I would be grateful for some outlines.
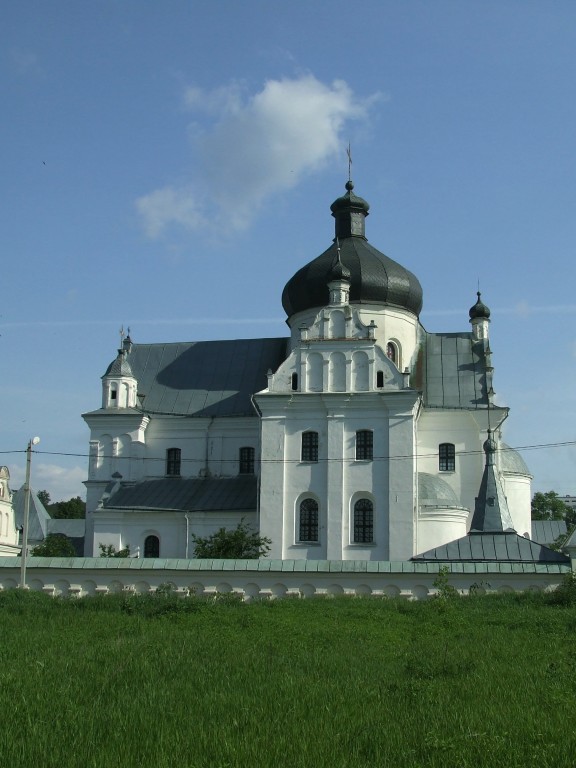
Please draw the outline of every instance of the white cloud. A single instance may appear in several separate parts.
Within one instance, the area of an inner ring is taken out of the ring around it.
[[[233,231],[246,228],[253,220],[264,200],[296,186],[304,175],[321,168],[345,146],[344,127],[352,120],[367,120],[370,107],[378,95],[362,100],[356,97],[348,85],[339,79],[328,86],[309,74],[295,79],[269,80],[258,94],[247,96],[244,85],[236,83],[208,92],[192,86],[184,94],[185,105],[196,112],[207,114],[212,122],[201,130],[194,125],[193,139],[201,165],[196,184],[185,187],[167,186],[138,199],[136,204],[149,237],[157,237],[168,225],[177,224],[191,230],[199,230],[209,217],[214,229]]]
[[[35,460],[32,467],[31,488],[36,492],[47,489],[53,502],[70,499],[79,496],[85,499],[85,488],[82,482],[87,479],[87,469],[80,467],[73,467],[69,468],[51,464],[46,464]],[[23,467],[19,465],[10,465],[9,469],[10,473],[10,485],[13,490],[18,490],[23,484],[25,480]]]

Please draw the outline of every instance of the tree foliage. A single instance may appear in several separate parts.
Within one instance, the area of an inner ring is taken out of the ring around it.
[[[85,518],[86,514],[86,503],[78,496],[65,501],[61,501],[52,503],[49,492],[45,490],[41,490],[36,495],[52,518],[63,519],[76,519]]]
[[[235,529],[227,529],[223,527],[210,536],[202,537],[192,534],[196,558],[249,559],[257,559],[261,557],[265,557],[270,549],[271,539],[260,536],[258,532],[252,530],[243,518]]]
[[[72,543],[68,537],[63,534],[56,533],[47,535],[43,542],[36,546],[31,551],[31,555],[37,557],[76,557],[76,552]]]
[[[45,490],[40,490],[37,494],[38,498],[45,508],[48,508],[51,502],[51,500],[49,492]]]
[[[540,492],[535,493],[532,500],[531,515],[533,520],[562,520],[566,521],[568,528],[576,524],[576,511],[566,504],[556,492],[550,491],[544,493]]]
[[[100,557],[113,558],[128,558],[130,555],[130,546],[126,545],[123,549],[117,550],[113,544],[106,545],[102,543],[99,543]]]

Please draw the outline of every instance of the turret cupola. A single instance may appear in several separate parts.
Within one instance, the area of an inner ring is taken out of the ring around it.
[[[103,386],[102,408],[113,408],[118,409],[135,407],[137,403],[137,381],[134,376],[128,358],[133,344],[127,336],[118,352],[117,358],[109,366],[102,378]]]
[[[469,316],[473,334],[475,340],[487,339],[489,334],[488,331],[490,320],[490,310],[481,300],[481,294],[479,290],[477,293],[477,302],[469,309]]]
[[[343,269],[342,276],[349,280],[349,303],[389,306],[406,310],[418,317],[422,307],[422,288],[415,275],[370,245],[365,236],[365,220],[369,210],[369,203],[353,193],[354,186],[350,179],[346,184],[346,193],[331,204],[331,212],[335,219],[335,237],[331,246],[319,256],[298,271],[288,282],[283,291],[282,302],[288,317],[304,311],[327,306],[331,300],[328,284],[333,280],[333,269]]]

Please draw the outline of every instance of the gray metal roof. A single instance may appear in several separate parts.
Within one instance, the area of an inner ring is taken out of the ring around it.
[[[267,386],[267,370],[276,370],[286,357],[287,338],[265,338],[178,343],[132,344],[128,358],[133,375],[137,379],[141,405],[144,412],[204,417],[219,416],[256,416],[251,401],[251,395]]]
[[[549,545],[554,543],[558,537],[567,534],[567,528],[565,520],[531,520],[532,535],[532,539],[537,542],[543,545]]]
[[[422,288],[416,276],[369,244],[365,237],[365,221],[369,207],[367,202],[353,193],[354,184],[349,180],[346,184],[347,193],[336,200],[331,206],[332,214],[335,218],[335,239],[332,245],[318,257],[299,270],[288,282],[283,290],[282,303],[288,316],[307,309],[326,306],[329,302],[328,281],[340,247],[340,257],[343,267],[349,272],[351,304],[370,303],[398,306],[419,315],[422,307]]]
[[[41,541],[45,538],[51,518],[47,511],[37,496],[37,492],[31,489],[30,496],[29,513],[28,540],[32,542]],[[24,518],[25,490],[24,484],[20,489],[14,491],[12,499],[15,521],[15,526],[18,528],[23,526]]]
[[[570,560],[567,556],[543,546],[539,543],[523,537],[512,531],[498,532],[471,532],[466,536],[413,557],[413,561],[464,561],[542,563],[560,563],[569,564]]]
[[[340,240],[340,256],[342,263],[350,272],[350,304],[372,303],[396,306],[407,309],[417,315],[421,312],[422,304],[422,288],[416,276],[375,248],[364,238],[350,237]],[[287,283],[282,294],[282,304],[288,316],[307,309],[326,306],[329,302],[329,291],[327,285],[330,278],[331,269],[337,256],[337,246],[334,242],[326,251],[298,271]]]
[[[448,333],[430,333],[423,331],[420,347],[411,381],[413,387],[423,392],[424,403],[428,407],[476,409],[486,408],[488,404],[485,373],[486,369],[485,353],[483,342],[475,342],[470,332]],[[490,406],[494,411],[505,410],[494,405]]]
[[[517,474],[532,476],[530,471],[524,460],[520,454],[505,443],[501,442],[499,450],[500,456],[500,465],[501,471]]]
[[[436,503],[441,502],[450,506],[454,505],[459,507],[460,503],[454,491],[443,478],[428,473],[420,472],[418,475],[418,483],[419,499],[420,503],[427,501],[432,501]]]
[[[261,559],[257,560],[189,559],[99,558],[55,558],[33,557],[28,562],[28,569],[55,568],[61,573],[68,569],[131,571],[150,571],[156,574],[160,571],[186,571],[199,573],[215,571],[280,573],[284,572],[315,573],[380,574],[394,576],[401,574],[437,574],[441,567],[447,567],[452,574],[563,574],[570,571],[570,561],[564,562],[472,562],[381,561],[277,560]],[[19,569],[20,557],[0,557],[0,568]]]
[[[133,484],[123,484],[116,493],[105,502],[105,508],[164,511],[194,511],[257,510],[257,478],[253,475],[240,475],[232,478],[184,478],[178,477],[147,480]]]

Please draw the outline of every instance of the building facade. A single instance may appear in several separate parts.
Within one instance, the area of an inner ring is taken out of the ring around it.
[[[522,535],[530,537],[530,474],[521,457],[501,441],[501,428],[509,409],[494,403],[492,355],[489,336],[490,312],[479,296],[469,312],[470,330],[449,333],[430,333],[421,325],[422,289],[416,276],[373,247],[365,237],[369,203],[356,195],[350,180],[343,195],[331,205],[336,234],[328,249],[292,276],[281,295],[290,331],[288,338],[137,345],[128,336],[102,378],[102,407],[83,416],[90,429],[90,457],[87,490],[86,555],[98,554],[99,544],[129,548],[142,557],[192,558],[194,534],[203,536],[245,520],[272,541],[270,556],[276,559],[404,561],[465,537],[478,513],[477,504],[487,464],[486,441],[493,447],[488,457],[507,509],[500,522]]]

